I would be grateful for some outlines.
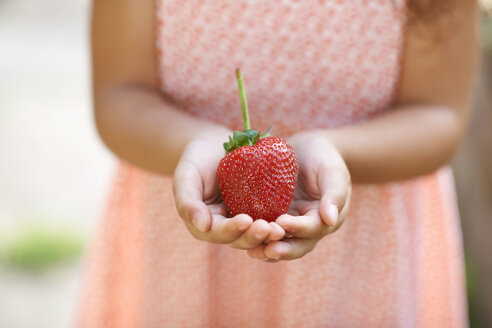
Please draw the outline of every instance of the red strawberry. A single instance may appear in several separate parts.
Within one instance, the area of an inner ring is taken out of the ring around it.
[[[296,156],[293,149],[282,138],[268,137],[260,140],[254,146],[244,146],[236,149],[225,156],[221,161],[217,170],[217,178],[222,197],[229,211],[233,216],[244,212],[254,219],[263,219],[267,221],[273,221],[282,214],[286,213],[292,200],[297,178],[298,165]]]
[[[229,142],[224,144],[227,154],[220,162],[217,171],[218,184],[224,201],[231,215],[243,213],[250,215],[254,220],[261,219],[273,221],[282,214],[286,213],[292,200],[297,179],[298,167],[297,158],[292,147],[280,138],[268,136],[268,132],[263,136],[257,131],[250,129],[245,92],[240,71],[236,70],[240,93],[245,131],[234,131],[234,136],[229,138]]]

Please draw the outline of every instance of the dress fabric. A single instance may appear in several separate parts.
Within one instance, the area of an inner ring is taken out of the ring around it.
[[[445,167],[432,174],[406,181],[375,185],[354,185],[350,211],[341,229],[321,240],[313,251],[299,260],[270,264],[251,259],[242,251],[198,241],[189,234],[175,210],[170,177],[152,174],[122,162],[119,166],[106,211],[86,262],[85,281],[76,323],[77,327],[461,327],[467,326],[461,234],[451,170]],[[304,129],[337,127],[370,119],[392,108],[400,72],[405,20],[402,1],[285,0],[281,1],[237,0],[157,0],[157,44],[160,82],[163,93],[183,110],[193,115],[238,129],[242,127],[234,68],[241,67],[246,85],[252,125],[264,131],[272,124],[274,135],[285,136]]]

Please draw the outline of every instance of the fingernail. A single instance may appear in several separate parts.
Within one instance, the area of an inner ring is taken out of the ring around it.
[[[333,204],[332,203],[329,207],[328,212],[329,218],[330,216],[331,224],[332,226],[336,225],[336,224],[338,220],[338,215],[339,215],[337,206],[336,206]]]
[[[288,245],[285,244],[287,243],[285,243],[281,244],[275,245],[274,251],[279,255],[272,256],[271,258],[275,260],[280,260],[281,257],[289,252]]]
[[[192,219],[192,223],[199,231],[204,232],[205,232],[206,226],[206,224],[204,216],[200,214],[195,214]]]
[[[278,255],[271,257],[271,259],[276,260],[281,260],[279,259],[283,256],[281,255]]]

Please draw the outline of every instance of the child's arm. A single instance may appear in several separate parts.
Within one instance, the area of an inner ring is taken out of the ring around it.
[[[156,76],[157,72],[155,46],[155,14],[155,0],[97,0],[93,2],[92,42],[95,118],[100,136],[110,149],[121,158],[135,165],[160,174],[171,174],[176,169],[174,180],[174,194],[178,211],[190,233],[197,239],[215,243],[227,243],[232,247],[245,249],[255,247],[267,240],[278,240],[284,236],[284,231],[278,225],[261,220],[253,222],[248,215],[239,215],[231,219],[225,219],[225,208],[218,195],[215,176],[217,165],[224,153],[222,143],[230,133],[225,127],[198,119],[181,111],[159,92]]]
[[[456,1],[454,12],[441,14],[448,15],[451,23],[441,28],[442,39],[435,39],[436,27],[426,25],[409,27],[407,35],[403,60],[402,75],[397,102],[394,109],[385,114],[364,123],[321,133],[329,138],[342,154],[350,170],[353,182],[377,183],[410,178],[429,173],[449,162],[463,136],[467,123],[478,56],[478,11],[474,0]]]
[[[190,141],[199,138],[217,140],[219,145],[226,139],[230,132],[224,127],[198,119],[179,110],[159,92],[157,81],[157,71],[155,41],[155,14],[154,1],[150,0],[133,1],[129,0],[95,0],[93,6],[92,29],[92,45],[95,118],[100,136],[109,148],[121,158],[142,168],[163,174],[172,174],[184,148]]]

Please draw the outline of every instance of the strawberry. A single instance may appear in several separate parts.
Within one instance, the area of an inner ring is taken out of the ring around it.
[[[282,214],[286,213],[292,200],[297,179],[298,169],[297,157],[292,147],[279,137],[270,137],[268,132],[262,135],[259,131],[250,129],[250,125],[245,92],[241,72],[237,68],[236,73],[238,83],[245,129],[243,132],[235,131],[224,146],[227,153],[220,162],[217,169],[217,179],[222,198],[232,216],[242,213],[250,215],[254,220],[261,219],[268,221],[273,221]]]

